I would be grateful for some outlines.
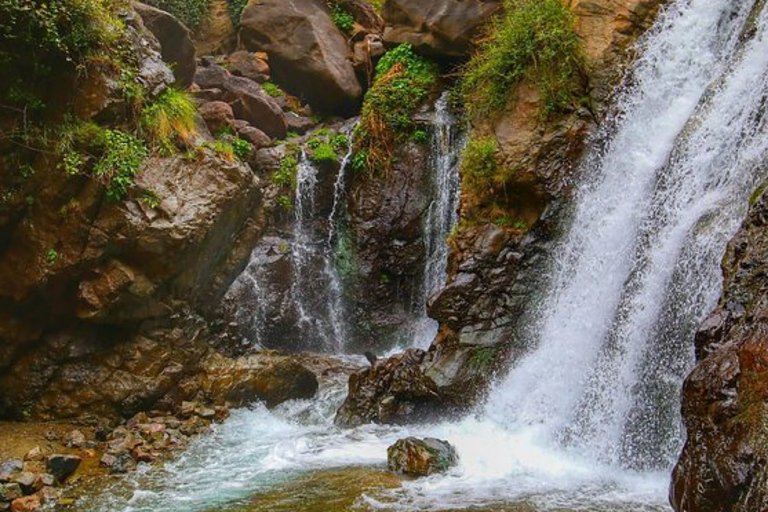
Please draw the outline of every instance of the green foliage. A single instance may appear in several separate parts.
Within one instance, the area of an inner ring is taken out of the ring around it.
[[[487,38],[481,43],[478,51],[464,68],[461,86],[467,109],[472,117],[478,118],[500,110],[505,106],[509,94],[522,79],[531,80],[539,89],[542,94],[544,103],[542,115],[546,116],[569,109],[579,102],[582,92],[580,80],[585,64],[581,43],[574,29],[574,16],[561,0],[505,0],[505,13],[491,24]]]
[[[331,17],[334,23],[342,32],[347,33],[351,32],[354,27],[355,21],[354,17],[344,8],[344,6],[337,2],[332,2],[328,5],[331,12]]]
[[[424,130],[418,129],[413,132],[412,137],[413,141],[419,144],[427,144],[429,141],[429,134]]]
[[[153,191],[147,189],[141,198],[141,202],[150,208],[153,209],[157,208],[160,204],[160,199],[157,194]]]
[[[58,259],[59,255],[55,248],[50,248],[46,253],[46,262],[50,265],[51,265],[55,264]]]
[[[338,133],[332,137],[330,143],[334,149],[339,150],[344,150],[348,149],[350,141],[348,136],[342,133]]]
[[[106,196],[112,200],[122,200],[127,196],[128,188],[133,185],[135,176],[141,164],[146,157],[148,152],[144,142],[129,134],[116,130],[106,130],[104,136],[105,146],[103,155],[93,168],[94,174],[103,180],[106,187]]]
[[[298,159],[293,155],[288,155],[283,158],[277,171],[272,176],[272,182],[281,187],[293,189],[295,188],[296,184],[298,169]]]
[[[271,82],[266,82],[261,85],[262,89],[271,97],[279,97],[284,96],[284,93],[280,87],[275,84]]]
[[[246,162],[250,156],[252,149],[251,144],[247,141],[239,138],[235,138],[231,143],[234,155],[238,160],[242,162]]]
[[[31,114],[41,116],[51,107],[62,107],[58,102],[52,102],[59,87],[51,87],[56,81],[82,70],[91,60],[116,61],[121,50],[121,39],[124,35],[124,26],[117,13],[123,4],[121,0],[0,0],[0,61],[5,79],[0,81],[0,100],[8,107],[17,107]]]
[[[195,31],[200,27],[201,22],[208,14],[210,9],[209,0],[148,0],[147,3],[168,12],[176,17],[184,23],[190,30]],[[233,10],[230,3],[230,16],[232,16]]]
[[[294,131],[288,131],[286,137],[288,139],[297,138],[301,136],[296,132]]]
[[[285,194],[281,194],[276,198],[276,202],[279,207],[286,211],[290,211],[293,205],[291,197]]]
[[[473,193],[482,193],[489,188],[492,182],[496,179],[499,172],[499,166],[496,155],[498,145],[496,140],[492,138],[481,139],[475,138],[469,141],[463,153],[461,170],[462,180],[462,188],[468,192]]]
[[[319,162],[338,161],[338,157],[332,145],[328,143],[322,143],[313,150],[311,154],[311,159],[315,162]]]
[[[240,23],[242,12],[247,5],[249,0],[227,0],[228,11],[232,22],[236,28]]]
[[[483,347],[478,349],[473,353],[467,365],[476,372],[489,370],[495,358],[497,349],[494,347]]]
[[[339,156],[338,151],[345,151],[349,145],[349,139],[345,134],[333,132],[327,128],[322,128],[315,131],[310,139],[307,141],[306,146],[309,150],[309,158],[315,162],[324,162],[339,161]]]
[[[196,133],[196,116],[197,110],[189,95],[185,92],[174,89],[167,89],[157,97],[153,103],[142,110],[139,124],[140,130],[145,139],[162,152],[169,154],[174,152],[178,143],[188,143]]]
[[[387,171],[391,165],[397,143],[410,137],[416,127],[412,117],[415,110],[428,96],[436,80],[437,68],[433,63],[417,55],[410,44],[402,44],[386,53],[377,64],[374,84],[367,92],[361,114],[361,119],[356,132],[356,158],[365,158],[365,168],[371,173],[380,170]],[[363,161],[358,160],[358,168],[362,168]]]

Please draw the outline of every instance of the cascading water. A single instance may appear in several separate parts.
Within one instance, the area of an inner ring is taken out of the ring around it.
[[[681,380],[692,361],[692,338],[696,325],[716,301],[720,290],[719,262],[727,242],[743,217],[751,190],[765,177],[768,158],[768,7],[750,17],[757,0],[681,0],[666,7],[652,32],[643,39],[630,85],[618,96],[617,114],[597,140],[594,151],[585,159],[567,233],[553,252],[548,286],[523,319],[526,351],[473,418],[437,425],[403,427],[367,426],[345,431],[333,426],[329,412],[343,395],[343,380],[326,388],[316,401],[285,404],[272,413],[262,408],[239,412],[211,437],[198,439],[185,455],[162,471],[131,476],[129,491],[82,502],[81,510],[137,512],[164,511],[256,510],[261,492],[308,472],[355,466],[381,467],[390,442],[405,435],[432,436],[450,440],[458,449],[461,464],[447,475],[405,482],[395,490],[362,490],[352,510],[533,510],[609,512],[665,511],[670,467],[680,445],[678,398]],[[302,497],[291,495],[282,510],[302,510]]]
[[[465,145],[465,132],[459,124],[451,109],[449,101],[449,93],[445,91],[435,103],[432,121],[432,170],[434,193],[424,223],[424,242],[426,254],[426,261],[422,278],[422,292],[416,305],[420,315],[413,328],[412,347],[427,348],[434,339],[438,328],[438,323],[426,315],[426,305],[428,297],[445,285],[447,277],[448,249],[447,239],[457,222],[460,196],[460,157]]]

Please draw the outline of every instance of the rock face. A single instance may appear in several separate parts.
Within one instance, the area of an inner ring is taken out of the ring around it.
[[[768,495],[766,488],[768,454],[766,425],[768,421],[768,347],[765,334],[765,319],[768,314],[768,284],[764,276],[768,266],[768,240],[765,227],[768,221],[768,194],[763,193],[755,202],[740,230],[730,243],[723,261],[724,289],[719,305],[701,325],[695,339],[698,364],[683,385],[682,410],[688,438],[673,475],[670,499],[676,511],[701,512],[716,510],[724,512],[743,512],[765,510],[768,505]]]
[[[305,98],[317,110],[332,113],[349,113],[360,101],[362,89],[349,58],[350,52],[346,39],[332,22],[327,8],[323,0],[296,0],[289,2],[281,0],[258,0],[248,4],[242,15],[240,34],[240,40],[246,49],[253,51],[262,51],[268,54],[273,74],[277,81],[293,94]]]
[[[502,9],[502,2],[498,0],[386,0],[382,10],[382,15],[386,23],[383,39],[389,44],[411,43],[419,52],[438,57],[465,57],[471,51],[473,40],[478,36],[483,25]]]
[[[574,2],[574,12],[578,21],[577,32],[583,37],[590,65],[587,88],[594,100],[592,111],[578,110],[543,123],[540,116],[542,100],[541,93],[525,80],[512,91],[506,108],[496,116],[477,121],[472,128],[472,137],[495,139],[501,165],[516,169],[499,193],[482,199],[463,190],[461,201],[461,216],[470,226],[452,235],[448,284],[428,300],[428,313],[441,324],[437,338],[426,353],[399,356],[351,376],[349,394],[336,419],[342,425],[355,425],[367,422],[398,423],[423,420],[430,416],[444,416],[467,410],[483,396],[495,375],[508,367],[526,348],[518,346],[517,320],[534,291],[540,286],[541,267],[561,224],[563,209],[569,198],[569,178],[583,151],[588,134],[594,130],[608,102],[610,93],[621,78],[621,65],[629,58],[624,50],[634,38],[649,27],[660,1],[636,0],[602,0],[594,2]],[[519,228],[497,226],[493,221],[499,213],[521,222]],[[414,396],[403,392],[403,378],[416,388],[430,391]],[[425,6],[469,4],[474,2],[424,2]],[[419,6],[422,2],[408,2],[408,6]],[[386,5],[391,7],[398,3],[390,1]]]
[[[144,24],[159,41],[161,48],[161,54],[164,61],[171,64],[176,81],[176,85],[181,88],[185,88],[192,84],[196,66],[195,59],[195,49],[191,33],[180,21],[170,14],[154,7],[137,2],[132,6],[141,17]]]
[[[458,456],[454,448],[446,441],[433,438],[418,439],[413,437],[409,437],[398,441],[387,449],[388,467],[391,471],[411,476],[428,476],[433,474],[446,472],[458,463]]]

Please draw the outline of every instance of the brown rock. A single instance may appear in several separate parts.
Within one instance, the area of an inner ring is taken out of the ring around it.
[[[270,71],[267,54],[259,52],[237,51],[226,57],[225,64],[231,74],[247,78],[262,84],[270,79]]]
[[[271,137],[278,138],[285,138],[287,131],[286,121],[283,112],[271,96],[264,92],[258,84],[246,78],[233,76],[229,78],[225,84],[224,93],[224,100],[230,103],[236,118],[245,120]]]
[[[419,439],[410,437],[398,441],[387,449],[388,468],[393,472],[405,474],[411,476],[428,476],[433,474],[446,472],[458,463],[458,456],[454,448],[447,441],[431,438]]]
[[[12,476],[11,481],[17,484],[27,493],[35,492],[34,486],[36,475],[29,471],[22,471]]]
[[[39,509],[42,505],[39,495],[32,495],[14,500],[11,504],[11,512],[31,512]]]
[[[0,484],[0,502],[10,502],[14,500],[23,496],[23,492],[21,486],[17,483],[7,483],[5,484]]]
[[[262,131],[255,127],[248,125],[238,128],[237,132],[239,136],[253,145],[256,150],[263,148],[268,147],[272,144],[272,139]]]
[[[410,43],[420,52],[432,55],[446,57],[466,57],[472,50],[472,43],[485,23],[489,21],[491,17],[502,9],[502,2],[497,0],[468,0],[459,2],[450,0],[386,0],[382,10],[382,15],[386,23],[383,40],[391,44]]]
[[[24,457],[24,461],[41,461],[45,459],[45,455],[40,447],[36,445],[36,447],[29,451]]]
[[[72,430],[64,437],[63,442],[67,447],[72,448],[81,448],[86,444],[86,439],[84,434],[78,430]]]
[[[185,88],[192,84],[195,71],[195,49],[191,33],[178,19],[166,12],[151,6],[136,2],[132,5],[142,19],[145,25],[159,41],[161,48],[161,54],[164,61],[172,65],[176,85],[181,88]]]
[[[202,104],[199,108],[200,114],[205,121],[211,133],[216,134],[228,129],[233,131],[234,127],[234,116],[232,108],[228,103],[221,101],[212,101]]]
[[[293,94],[307,99],[311,105],[321,111],[343,114],[351,112],[360,101],[362,90],[351,63],[348,59],[350,51],[346,40],[333,23],[323,0],[299,0],[288,2],[281,0],[265,0],[258,3],[249,4],[242,13],[240,39],[246,50],[267,52],[275,80]]]
[[[48,486],[43,488],[35,494],[40,497],[40,499],[43,504],[54,503],[58,502],[62,497],[62,491],[50,486]]]

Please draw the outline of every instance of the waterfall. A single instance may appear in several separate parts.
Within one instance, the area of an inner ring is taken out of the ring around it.
[[[447,239],[457,222],[460,197],[460,156],[466,144],[465,131],[459,124],[450,107],[448,92],[444,92],[435,103],[432,119],[431,164],[433,187],[433,197],[426,214],[423,231],[426,261],[422,277],[422,290],[416,305],[419,316],[414,325],[412,346],[426,348],[431,344],[438,330],[438,323],[427,316],[426,304],[429,297],[445,285],[447,277],[448,249]]]
[[[693,336],[697,325],[718,301],[721,284],[719,264],[727,244],[744,216],[751,191],[764,176],[768,139],[765,105],[768,88],[768,11],[760,14],[755,35],[746,42],[743,36],[755,1],[693,0],[678,2],[667,8],[640,46],[639,57],[628,85],[618,97],[618,111],[584,163],[568,232],[554,252],[548,288],[526,317],[523,345],[528,351],[493,392],[486,406],[487,416],[511,431],[527,431],[541,445],[563,450],[609,465],[640,469],[670,469],[681,446],[679,395],[682,380],[693,363]]]

